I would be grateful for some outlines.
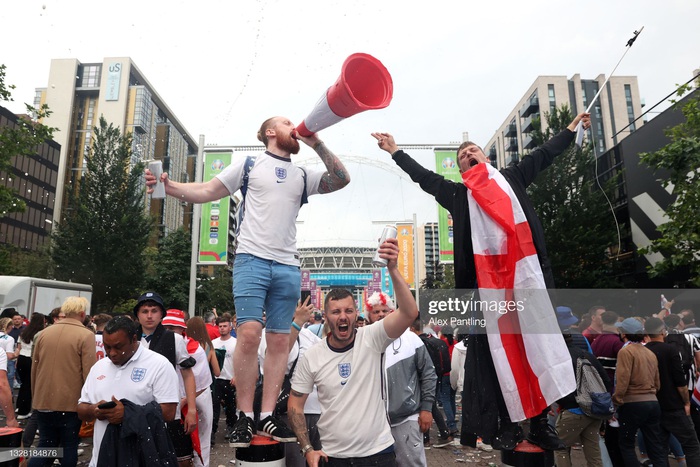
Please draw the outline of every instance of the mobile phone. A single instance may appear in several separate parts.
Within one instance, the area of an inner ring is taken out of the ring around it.
[[[100,409],[110,409],[116,407],[116,402],[112,401],[108,401],[96,406]]]
[[[309,290],[302,290],[301,293],[301,303],[303,304],[308,297],[310,297],[311,293]]]

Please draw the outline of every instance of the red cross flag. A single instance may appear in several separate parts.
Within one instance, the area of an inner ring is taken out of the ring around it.
[[[480,301],[499,306],[483,306],[489,345],[502,393],[512,421],[524,420],[540,414],[547,406],[576,390],[575,377],[570,355],[562,336],[550,301],[527,219],[517,198],[502,174],[489,164],[483,162],[463,174],[463,180],[467,187],[475,262]]]

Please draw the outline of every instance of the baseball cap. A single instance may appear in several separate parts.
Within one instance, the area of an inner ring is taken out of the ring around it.
[[[623,333],[628,334],[643,334],[643,327],[642,323],[638,320],[634,318],[627,318],[621,322],[616,323],[616,325]]]
[[[146,302],[150,301],[154,302],[159,305],[163,314],[165,314],[165,307],[162,299],[160,295],[155,292],[146,292],[140,296],[136,305],[133,310],[134,315],[137,315],[140,307],[142,305]]]
[[[560,327],[564,329],[572,325],[577,323],[579,321],[577,317],[573,315],[571,307],[566,306],[557,306],[555,311],[556,311],[557,320]]]
[[[184,317],[184,312],[180,310],[176,309],[168,309],[164,318],[161,323],[164,326],[173,326],[180,327],[186,330],[186,325]]]

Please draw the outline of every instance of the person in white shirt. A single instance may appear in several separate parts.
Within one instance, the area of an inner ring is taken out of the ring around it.
[[[399,249],[397,239],[388,239],[379,247],[379,255],[388,261],[387,268],[393,282],[399,309],[378,323],[356,329],[357,308],[353,295],[345,289],[333,289],[325,296],[324,311],[330,333],[322,342],[310,348],[299,361],[293,377],[288,405],[288,416],[309,467],[317,467],[322,457],[330,467],[357,462],[366,465],[396,466],[394,442],[387,415],[386,398],[386,385],[383,354],[389,345],[404,333],[418,315],[417,305],[397,266]],[[304,405],[316,384],[322,413],[317,424],[323,449],[318,451],[311,445],[304,414]]]
[[[294,434],[283,423],[272,416],[285,371],[285,364],[289,351],[287,343],[292,314],[301,292],[301,278],[299,257],[296,245],[296,219],[301,206],[309,195],[330,193],[346,186],[350,180],[349,174],[341,162],[324,144],[315,133],[307,137],[298,134],[290,120],[284,117],[273,117],[262,123],[257,136],[267,149],[255,159],[252,168],[248,168],[246,158],[237,158],[216,177],[206,183],[180,183],[170,180],[166,172],[159,177],[167,194],[181,201],[199,203],[214,201],[232,195],[245,185],[246,189],[240,209],[246,214],[241,219],[234,265],[234,283],[233,292],[238,324],[234,365],[237,382],[237,404],[241,414],[229,442],[232,447],[248,447],[256,430],[253,421],[253,401],[258,372],[256,367],[247,363],[255,359],[264,325],[270,354],[276,357],[266,359],[260,422],[257,427],[258,433],[282,442],[295,441]],[[324,163],[326,171],[300,169],[291,162],[291,154],[297,154],[300,148],[298,140],[313,148]],[[152,173],[146,169],[146,184],[150,193],[157,181]],[[263,322],[263,307],[266,313]]]
[[[225,313],[215,320],[220,333],[220,337],[213,340],[212,344],[215,351],[221,351],[225,352],[224,359],[220,374],[215,380],[215,384],[213,398],[213,419],[211,439],[211,445],[215,444],[215,437],[218,427],[222,403],[223,401],[226,417],[226,433],[225,437],[228,438],[228,434],[233,428],[237,419],[236,410],[236,395],[235,380],[233,368],[233,357],[236,345],[237,339],[232,336],[233,324],[231,314]]]
[[[19,423],[15,416],[15,413],[13,409],[13,405],[11,388],[7,376],[7,361],[8,363],[7,355],[4,349],[0,348],[0,405],[5,416],[6,420],[6,426],[12,428],[19,428]]]
[[[126,399],[137,405],[145,405],[153,400],[160,404],[164,421],[170,421],[174,419],[179,399],[177,375],[171,363],[164,357],[141,345],[137,333],[137,327],[128,317],[120,316],[110,321],[106,326],[103,335],[106,358],[99,360],[91,369],[81,391],[78,407],[78,415],[82,421],[92,421],[96,419],[93,438],[93,447],[90,467],[95,467],[100,464],[99,457],[101,444],[108,424],[121,424],[124,416],[124,406],[121,400]],[[97,406],[109,401],[115,401],[115,407],[107,409],[101,409]]]

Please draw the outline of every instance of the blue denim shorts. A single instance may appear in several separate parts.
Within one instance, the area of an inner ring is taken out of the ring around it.
[[[289,333],[292,319],[301,293],[301,276],[299,267],[279,263],[275,261],[263,259],[249,254],[242,253],[236,255],[234,260],[233,283],[233,292],[236,314],[237,326],[249,321],[256,321],[264,325],[268,332],[281,333]],[[263,323],[263,308],[265,312],[266,319]]]

